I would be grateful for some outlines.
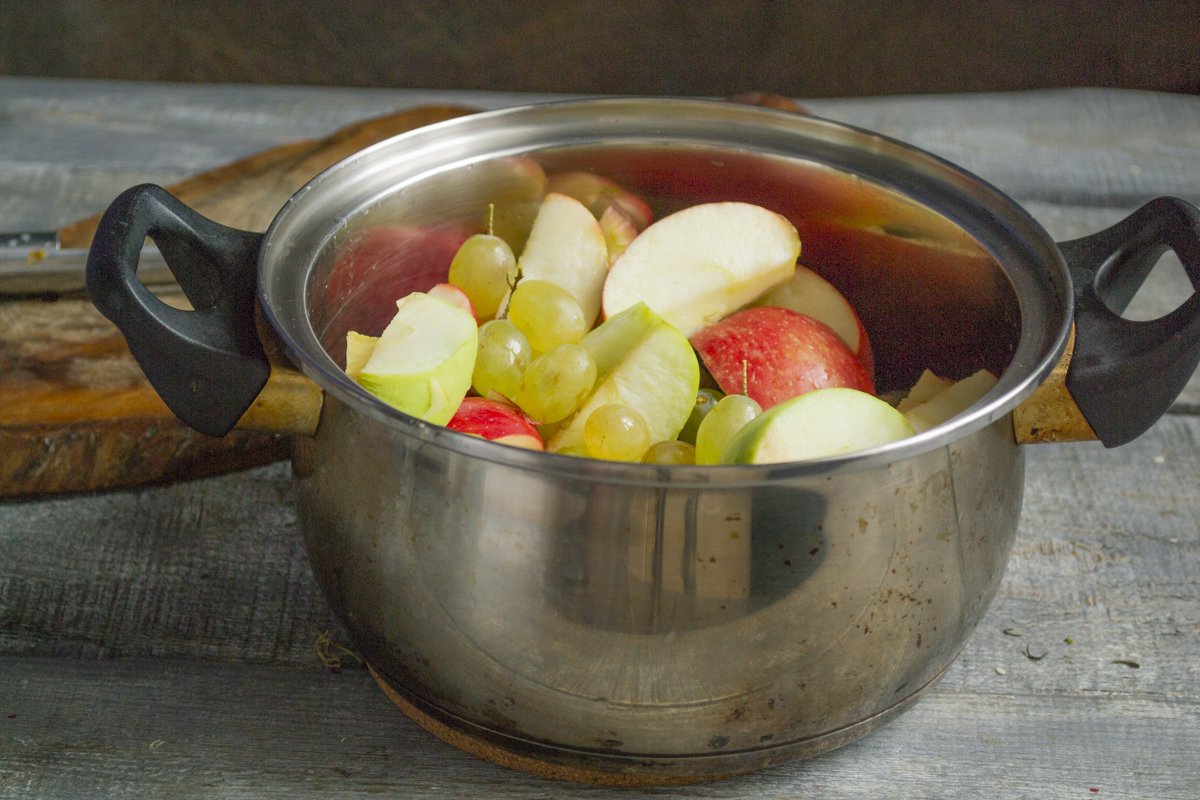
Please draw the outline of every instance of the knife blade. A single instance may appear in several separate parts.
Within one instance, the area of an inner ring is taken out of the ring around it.
[[[68,293],[84,290],[86,285],[87,248],[61,248],[57,232],[25,232],[21,233],[0,233],[0,296],[9,296]],[[154,286],[176,283],[160,251],[155,246],[147,246],[142,250],[137,271],[138,277],[144,284]]]

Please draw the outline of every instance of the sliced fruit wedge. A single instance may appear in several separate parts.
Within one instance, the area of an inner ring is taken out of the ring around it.
[[[775,406],[747,424],[731,442],[721,459],[721,463],[742,464],[781,463],[829,457],[868,449],[901,440],[914,434],[914,428],[903,415],[884,401],[864,392],[846,388],[827,388],[810,392]]]

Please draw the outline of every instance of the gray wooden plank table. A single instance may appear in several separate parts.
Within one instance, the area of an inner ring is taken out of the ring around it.
[[[468,796],[863,797],[1195,798],[1200,796],[1200,381],[1194,378],[1170,413],[1136,442],[1110,451],[1092,443],[1030,447],[1025,504],[1009,568],[991,609],[944,680],[912,710],[864,740],[816,759],[705,786],[640,792],[556,783],[495,767],[433,739],[396,711],[362,669],[329,670],[315,655],[319,637],[341,631],[314,584],[296,528],[286,464],[217,478],[141,490],[0,503],[0,797],[267,797]],[[529,99],[514,96],[291,87],[175,85],[0,78],[0,229],[50,229],[103,208],[120,190],[140,181],[168,182],[269,146],[416,103],[451,100],[487,107]],[[1200,203],[1200,97],[1103,90],[1058,90],[1041,92],[812,101],[811,111],[910,141],[975,171],[1018,200],[1061,241],[1113,224],[1153,195],[1170,194]],[[1148,319],[1178,304],[1191,290],[1168,255],[1132,311]]]

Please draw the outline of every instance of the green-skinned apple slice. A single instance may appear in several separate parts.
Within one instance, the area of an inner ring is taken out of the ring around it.
[[[904,414],[917,432],[922,432],[942,423],[963,412],[973,405],[995,386],[998,378],[988,370],[979,370],[971,375],[955,382],[934,394],[927,400],[906,410]]]
[[[521,280],[543,280],[556,284],[570,293],[579,304],[589,328],[594,324],[599,314],[603,287],[608,271],[608,249],[604,233],[598,221],[582,203],[567,195],[551,192],[544,198],[518,262]]]
[[[801,244],[794,226],[783,217],[759,206],[740,202],[717,202],[695,205],[658,220],[635,238],[611,266],[603,291],[603,313],[608,318],[641,301],[688,337],[792,279]]]
[[[699,384],[699,365],[690,344],[683,335],[644,304],[638,303],[607,320],[583,338],[580,344],[592,354],[598,373],[595,389],[574,415],[563,422],[547,443],[547,449],[552,451],[573,450],[582,447],[584,423],[593,410],[605,404],[620,403],[636,410],[645,420],[652,442],[675,438],[692,412]]]
[[[914,430],[904,415],[884,401],[862,391],[846,388],[828,388],[813,391],[776,405],[746,425],[731,442],[721,459],[722,463],[738,464],[781,463],[837,456],[884,445],[914,435]]]
[[[356,378],[359,384],[381,400],[410,415],[440,425],[448,423],[469,388],[477,350],[477,327],[473,316],[462,307],[422,292],[414,292],[397,301],[397,312],[378,339]]]

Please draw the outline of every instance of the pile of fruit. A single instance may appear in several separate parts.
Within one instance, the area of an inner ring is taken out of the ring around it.
[[[346,372],[376,397],[414,417],[505,444],[592,458],[665,464],[720,464],[785,462],[836,455],[890,443],[936,425],[970,406],[991,388],[996,378],[984,370],[955,382],[928,373],[895,405],[875,396],[873,351],[861,320],[842,294],[816,273],[798,263],[801,246],[795,227],[785,218],[760,206],[739,202],[705,202],[654,220],[649,204],[617,184],[588,172],[551,176],[517,256],[509,242],[489,228],[466,239],[453,257],[446,282],[399,298],[395,316],[379,336],[347,334]]]

